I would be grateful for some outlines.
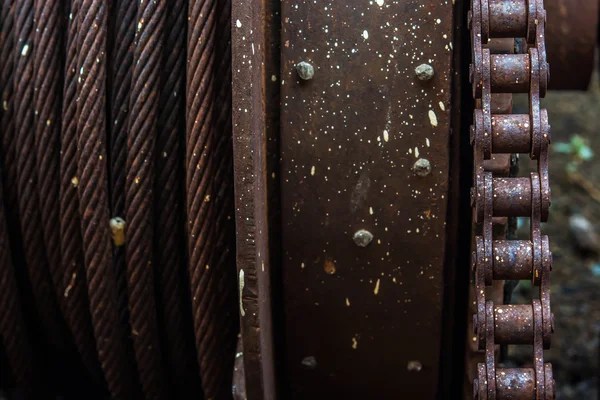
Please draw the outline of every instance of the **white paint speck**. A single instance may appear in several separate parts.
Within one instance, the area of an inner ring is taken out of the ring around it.
[[[28,52],[29,48],[29,44],[25,44],[22,49],[21,54],[22,56],[26,56]]]
[[[414,154],[417,159],[419,156],[419,151],[417,147],[415,147],[415,149]]]
[[[243,27],[242,26],[242,24],[240,20],[238,18],[236,22],[236,27],[239,28]]]
[[[369,36],[369,34],[367,30],[364,30],[362,34],[362,37],[366,40],[368,40]]]
[[[372,207],[370,207],[369,210],[369,214],[372,215],[374,214],[374,211]]]
[[[378,278],[376,282],[376,284],[374,290],[374,294],[377,295],[378,295],[380,288],[380,279]]]
[[[434,110],[429,110],[428,114],[430,122],[433,128],[438,126],[438,122],[437,117]]]
[[[316,171],[316,170],[315,166],[312,166],[311,169],[311,176],[314,176]]]
[[[384,0],[376,0],[376,4],[381,7],[384,5]]]
[[[386,130],[384,130],[383,133],[383,138],[385,142],[388,142],[389,140],[389,132]]]
[[[430,141],[427,137],[426,139],[426,143],[427,147],[430,147]]]
[[[244,276],[244,270],[240,268],[239,277],[239,301],[240,313],[243,318],[245,315],[245,311],[243,306],[242,295],[245,283]]]
[[[439,105],[440,109],[443,111],[445,111],[445,106],[443,102],[441,101],[440,100]]]

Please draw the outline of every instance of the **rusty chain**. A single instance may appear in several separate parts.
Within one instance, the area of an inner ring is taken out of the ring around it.
[[[540,108],[540,98],[545,97],[549,76],[544,31],[546,16],[542,0],[472,0],[469,15],[472,45],[472,60],[470,75],[474,97],[477,101],[471,133],[471,140],[474,150],[474,185],[471,196],[476,221],[482,228],[475,238],[472,266],[475,275],[477,312],[473,317],[473,325],[479,348],[485,352],[485,363],[478,364],[478,377],[474,382],[474,398],[480,400],[508,399],[513,398],[554,399],[555,388],[551,364],[544,363],[543,350],[549,348],[553,324],[553,316],[550,310],[550,276],[552,257],[547,236],[541,234],[540,224],[547,221],[550,204],[550,191],[548,179],[548,157],[550,134],[547,111]],[[488,290],[495,280],[531,280],[534,286],[539,287],[539,297],[526,305],[495,304],[489,299]],[[498,178],[485,169],[484,162],[494,154],[528,153],[537,163],[537,170],[528,177]],[[530,217],[530,240],[493,240],[492,230],[495,217]],[[496,345],[525,344],[533,345],[532,368],[498,368],[496,356]],[[493,96],[498,93],[529,93],[529,114],[493,114]],[[515,54],[494,54],[488,46],[492,39],[515,38]]]

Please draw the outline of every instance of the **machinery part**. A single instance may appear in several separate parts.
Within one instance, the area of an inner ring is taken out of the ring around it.
[[[546,0],[545,5],[547,16],[546,42],[549,49],[548,56],[549,63],[552,67],[552,78],[549,83],[551,90],[586,90],[591,80],[595,62],[599,16],[599,0]]]
[[[426,2],[413,0],[405,2],[381,1],[327,5],[311,2],[281,2],[281,73],[268,83],[280,87],[280,169],[266,171],[267,180],[278,179],[281,185],[281,272],[283,313],[281,358],[287,384],[280,396],[284,398],[342,398],[435,398],[440,375],[450,371],[440,369],[446,287],[446,249],[455,234],[447,225],[452,132],[451,99],[453,80],[453,35],[455,8],[453,2]],[[316,67],[312,81],[299,80],[294,66],[307,59]],[[373,242],[367,247],[356,246],[352,236],[362,228],[373,235]],[[241,56],[251,57],[252,45],[244,48]],[[242,111],[253,106],[252,102],[240,103]],[[263,62],[252,57],[252,67]]]
[[[553,329],[553,318],[550,311],[549,284],[551,257],[547,236],[541,236],[540,223],[547,220],[550,203],[550,190],[548,182],[548,156],[550,137],[547,112],[540,108],[540,98],[545,95],[549,76],[545,45],[545,31],[546,15],[542,0],[472,0],[469,15],[473,62],[470,69],[473,96],[480,101],[474,112],[474,123],[471,129],[471,140],[474,150],[474,182],[471,194],[475,217],[482,230],[475,238],[472,265],[475,276],[477,312],[473,315],[473,326],[479,348],[485,351],[485,363],[478,364],[478,377],[474,382],[474,398],[487,400],[517,398],[553,399],[554,385],[550,365],[543,362],[543,349],[550,347],[550,335]],[[489,297],[489,289],[498,278],[517,280],[529,279],[539,288],[540,298],[524,306],[496,305]],[[496,178],[485,167],[485,161],[500,153],[528,153],[538,164],[538,171],[530,174],[530,178]],[[533,344],[533,371],[496,370],[495,344],[524,344]],[[531,230],[530,241],[494,241],[493,234],[494,217],[530,216]],[[525,91],[529,93],[529,116],[493,115],[492,93],[520,93]],[[489,39],[508,37],[525,38],[527,46],[520,49],[523,53],[498,55],[485,46]],[[520,377],[526,384],[514,384],[509,393],[506,389],[507,375]]]

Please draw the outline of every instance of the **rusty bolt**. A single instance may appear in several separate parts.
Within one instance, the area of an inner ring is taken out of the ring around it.
[[[353,239],[356,245],[360,247],[366,247],[370,244],[373,239],[373,236],[369,231],[362,229],[358,231],[353,235]]]
[[[307,356],[309,357],[305,357],[301,362],[301,363],[304,367],[308,369],[312,369],[316,368],[317,364],[316,358],[313,356]]]
[[[296,70],[300,78],[304,80],[311,80],[314,76],[314,70],[313,66],[309,63],[302,61],[296,65]]]
[[[432,66],[428,64],[421,64],[415,68],[415,72],[418,79],[424,81],[426,81],[432,79],[434,75],[434,70]]]
[[[422,176],[426,176],[430,174],[431,172],[431,165],[430,163],[427,159],[421,158],[414,163],[413,168],[414,171],[417,175]]]

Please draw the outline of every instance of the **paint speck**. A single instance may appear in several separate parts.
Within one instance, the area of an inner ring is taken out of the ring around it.
[[[426,146],[429,147],[430,147],[430,141],[427,137],[426,139]]]
[[[389,132],[386,130],[384,130],[383,133],[383,138],[385,142],[388,142],[389,140]]]
[[[445,106],[443,102],[441,101],[440,100],[439,105],[440,109],[443,111],[445,111]]]
[[[330,259],[326,259],[324,265],[324,270],[328,275],[332,275],[335,274],[336,270],[335,263]]]
[[[271,81],[274,82],[276,82],[277,81],[277,77],[274,75],[271,76]]]
[[[301,269],[304,269],[305,268],[305,264],[303,263],[301,263]]]
[[[408,371],[418,372],[422,370],[422,366],[421,362],[417,360],[413,360],[408,362],[407,367]]]
[[[25,44],[22,49],[21,54],[22,56],[26,56],[28,53],[29,48],[29,44]]]
[[[242,26],[242,24],[240,20],[238,18],[236,22],[236,27],[239,28],[243,27]]]
[[[78,187],[79,182],[77,176],[74,176],[71,180],[72,185],[76,188]]]
[[[416,158],[419,158],[419,151],[417,147],[415,147],[415,149],[414,154]]]
[[[369,36],[369,34],[367,30],[364,30],[362,34],[362,37],[366,40],[368,40]]]
[[[210,195],[207,194],[204,199],[205,204],[206,203],[209,203],[211,199]]]
[[[375,295],[378,295],[380,288],[380,279],[378,278],[375,285],[374,292]]]
[[[350,307],[350,303],[349,298],[346,297],[345,302],[346,306],[349,307]]]
[[[381,7],[384,5],[384,0],[376,0],[376,4]]]
[[[352,349],[356,350],[358,345],[358,341],[356,337],[353,337],[352,340]]]
[[[433,127],[437,127],[438,126],[438,122],[437,117],[434,110],[429,110],[428,114],[431,126]]]
[[[369,214],[372,215],[374,214],[374,211],[372,207],[370,207],[369,210]]]
[[[239,301],[240,313],[243,318],[245,315],[245,311],[243,306],[242,295],[245,283],[244,278],[244,270],[240,268],[239,277]]]
[[[311,176],[314,176],[316,171],[316,167],[314,166],[312,166],[311,169]]]
[[[3,103],[3,108],[4,110],[8,110],[8,104],[6,100],[4,100]]]

